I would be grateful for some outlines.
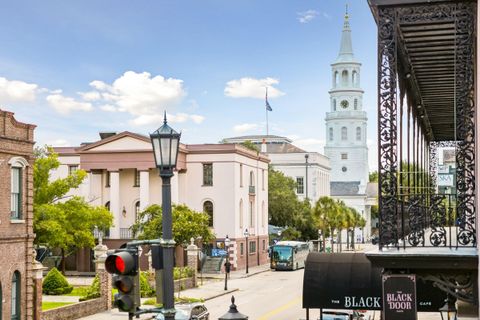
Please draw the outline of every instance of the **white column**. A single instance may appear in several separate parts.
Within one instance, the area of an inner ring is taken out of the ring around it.
[[[150,204],[149,195],[150,190],[149,181],[149,171],[140,171],[140,211],[142,211]]]
[[[174,174],[172,178],[171,179],[171,198],[172,204],[178,204],[179,202],[179,181],[178,172],[174,172]]]
[[[120,194],[119,171],[110,171],[110,210],[113,214],[114,219],[113,223],[114,225],[111,229],[110,238],[115,239],[120,239],[120,221],[121,217],[120,208]]]
[[[89,200],[91,204],[97,206],[104,205],[102,198],[102,174],[91,171],[89,174],[90,178],[89,189]]]

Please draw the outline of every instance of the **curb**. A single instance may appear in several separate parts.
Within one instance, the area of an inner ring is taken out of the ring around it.
[[[227,290],[219,294],[217,294],[213,296],[207,297],[209,298],[204,298],[205,301],[211,300],[216,298],[222,296],[226,295],[239,290],[238,288],[235,289]]]
[[[258,274],[267,272],[271,271],[270,267],[269,269],[262,270],[254,273],[244,274],[243,276],[239,277],[239,279],[243,278],[247,278]]]

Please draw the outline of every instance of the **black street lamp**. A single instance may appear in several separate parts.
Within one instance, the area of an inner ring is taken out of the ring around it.
[[[175,315],[174,296],[174,288],[173,269],[175,240],[173,240],[172,223],[171,188],[170,180],[173,175],[173,171],[176,167],[179,146],[180,134],[167,125],[166,112],[164,113],[164,124],[154,132],[150,134],[156,166],[159,170],[159,174],[162,180],[162,230],[161,245],[163,248],[164,281],[163,282],[163,312],[165,320],[174,320]]]
[[[228,236],[229,235],[227,235],[224,241],[226,252],[227,252],[225,266],[224,264],[225,270],[225,281],[224,290],[228,290],[227,285],[227,281],[228,275],[230,272],[231,265],[229,257],[229,254],[230,240]]]
[[[248,262],[249,248],[249,244],[248,240],[249,234],[248,228],[246,228],[244,232],[244,236],[246,237],[246,274],[250,273],[249,272],[248,268],[249,266]]]
[[[219,318],[217,319],[220,320],[234,320],[232,319],[241,320],[248,320],[248,316],[244,315],[238,311],[237,307],[234,302],[235,302],[235,300],[234,296],[232,296],[231,301],[232,303],[230,307],[228,312]]]
[[[455,304],[455,302],[451,299],[449,295],[447,295],[447,299],[445,300],[445,304],[439,310],[442,320],[457,320],[457,310]]]

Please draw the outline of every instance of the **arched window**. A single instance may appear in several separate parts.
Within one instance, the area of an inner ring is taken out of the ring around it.
[[[209,226],[212,227],[213,227],[213,203],[210,201],[205,201],[203,204],[203,211],[208,214],[209,218]]]
[[[135,211],[134,209],[135,215],[135,221],[137,221],[139,213],[140,213],[140,201],[136,201],[138,202],[135,202]]]
[[[20,272],[16,270],[13,274],[12,280],[11,295],[11,319],[14,320],[19,320],[20,318],[20,314],[21,292],[21,283]]]
[[[244,222],[243,221],[244,212],[243,207],[243,199],[240,199],[239,208],[239,221],[240,229],[243,229]]]
[[[358,99],[354,99],[354,110],[357,110],[358,108]]]
[[[333,141],[333,128],[329,128],[329,140],[332,141]]]
[[[334,87],[337,87],[339,84],[339,75],[338,71],[335,71],[334,74]]]
[[[333,111],[336,111],[336,99],[333,99]]]
[[[105,204],[105,208],[107,208],[107,210],[110,210],[110,201],[107,201]]]
[[[357,141],[361,141],[361,127],[357,127],[356,130],[356,139]]]
[[[348,72],[349,71],[346,70],[342,71],[342,84],[343,86],[347,86],[348,84]]]
[[[352,82],[353,86],[357,86],[358,84],[358,73],[355,71],[353,71],[352,74]]]
[[[252,171],[250,171],[250,175],[249,186],[253,186],[255,185],[254,180],[254,172]]]
[[[341,130],[341,139],[342,141],[346,141],[347,139],[347,127],[342,127]]]

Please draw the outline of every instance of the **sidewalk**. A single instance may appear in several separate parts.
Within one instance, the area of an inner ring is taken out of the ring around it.
[[[222,272],[221,274],[203,274],[204,280],[203,285],[198,287],[181,291],[179,296],[208,300],[240,290],[229,283],[229,289],[224,291],[224,283],[223,281],[225,276]],[[259,266],[249,268],[249,272],[247,275],[245,270],[231,271],[229,280],[235,280],[249,277],[260,273],[270,271],[269,264],[265,265]],[[125,313],[119,313],[117,309],[114,309],[102,312],[88,317],[79,318],[85,320],[101,320],[109,318],[121,319],[125,319]],[[151,319],[151,315],[145,315],[140,318],[143,319]],[[150,309],[153,306],[143,306]],[[174,296],[178,296],[178,292],[176,292]],[[198,282],[200,285],[200,278]]]
[[[233,286],[229,285],[229,290],[224,290],[224,285],[225,273],[220,273],[218,274],[203,274],[203,286],[200,285],[202,279],[198,279],[198,287],[185,290],[181,291],[181,296],[186,297],[208,300],[239,290]],[[270,269],[269,264],[259,266],[251,267],[249,268],[249,272],[247,275],[245,270],[232,271],[229,276],[228,280],[235,280],[249,277],[260,273],[269,271]]]

